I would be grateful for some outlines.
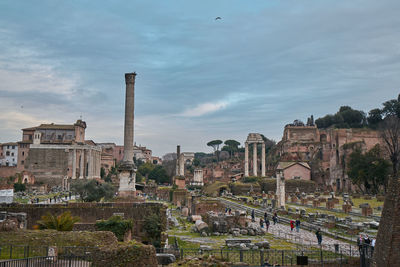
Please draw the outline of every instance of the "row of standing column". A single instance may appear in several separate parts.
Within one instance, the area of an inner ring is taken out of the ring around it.
[[[94,158],[99,156],[97,155],[96,155],[95,151],[91,150],[80,149],[79,172],[79,179],[83,179],[85,175],[89,179],[95,176],[95,177],[99,176],[99,171],[96,169],[100,167],[101,166],[97,166],[97,162],[99,161]],[[77,149],[73,149],[72,170],[72,179],[76,179],[76,171],[77,153]],[[84,174],[85,166],[85,155],[86,153],[87,171],[87,175]]]
[[[253,175],[256,176],[258,175],[258,170],[257,151],[257,143],[253,143]],[[266,174],[265,155],[265,143],[261,143],[262,147],[261,158],[261,175],[263,178]],[[245,141],[245,177],[249,176],[249,154],[248,156],[249,150],[249,143]]]

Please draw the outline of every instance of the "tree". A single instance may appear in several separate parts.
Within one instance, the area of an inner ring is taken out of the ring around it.
[[[333,115],[329,114],[323,117],[316,120],[315,122],[318,128],[327,128],[332,126],[339,128],[357,128],[361,127],[366,124],[366,116],[363,111],[355,110],[348,106],[341,106],[338,112]]]
[[[15,192],[25,191],[26,189],[26,185],[21,183],[14,183],[13,187],[14,187]]]
[[[101,167],[100,171],[100,175],[102,179],[104,179],[106,175],[106,171],[105,171],[104,167]]]
[[[382,114],[383,113],[385,117],[390,116],[398,116],[396,117],[400,118],[400,94],[399,94],[397,99],[393,99],[385,102],[383,104]]]
[[[381,110],[377,108],[375,109],[370,110],[367,119],[368,125],[373,128],[377,127],[379,123],[381,123],[383,121],[382,116],[382,110]]]
[[[170,180],[170,178],[167,173],[165,169],[161,166],[157,166],[149,173],[148,178],[149,179],[154,180],[159,184],[168,183]]]
[[[220,140],[213,140],[209,142],[208,141],[207,146],[208,146],[212,147],[217,157],[217,161],[218,159],[218,153],[219,147],[223,142]]]
[[[105,200],[109,200],[113,198],[115,193],[115,188],[109,183],[104,183],[102,184],[95,180],[89,180],[87,181],[77,181],[71,185],[71,191],[74,193],[79,195],[81,200],[85,202],[100,201],[103,197]]]
[[[389,157],[392,163],[393,172],[393,176],[397,179],[399,159],[400,155],[400,118],[395,115],[387,115],[381,125],[380,130],[381,136],[384,141],[387,150],[389,154]]]
[[[379,192],[379,188],[382,186],[386,189],[389,176],[390,172],[390,162],[383,158],[383,154],[381,150],[379,145],[377,145],[366,153],[362,154],[360,149],[356,150],[350,154],[348,167],[347,172],[349,176],[353,183],[357,185],[361,191],[368,193],[376,194]]]
[[[238,147],[240,144],[241,143],[235,140],[229,139],[230,140],[227,140],[223,143],[228,147],[230,154],[231,159],[232,157],[234,152],[238,150]]]
[[[76,222],[80,221],[80,217],[72,216],[70,211],[67,211],[57,216],[50,214],[52,213],[47,213],[47,214],[41,217],[41,218],[42,219],[37,222],[39,226],[40,229],[53,229],[59,231],[72,231],[73,227]]]
[[[149,177],[149,175],[151,172],[155,167],[156,166],[149,162],[148,162],[141,164],[138,168],[138,172],[143,176],[146,178],[146,181]]]

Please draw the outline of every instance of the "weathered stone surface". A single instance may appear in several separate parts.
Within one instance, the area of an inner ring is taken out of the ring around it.
[[[174,263],[176,260],[175,256],[172,254],[157,253],[156,255],[158,264],[161,265],[168,265]]]
[[[197,220],[195,223],[196,228],[198,232],[208,231],[206,230],[208,230],[208,226],[206,222],[205,224],[205,222],[201,220]]]
[[[270,245],[268,241],[263,241],[255,243],[256,246],[260,248],[267,249],[271,248],[270,247]]]
[[[200,215],[192,215],[191,217],[191,221],[194,222],[196,222],[198,220],[202,220],[202,216]]]

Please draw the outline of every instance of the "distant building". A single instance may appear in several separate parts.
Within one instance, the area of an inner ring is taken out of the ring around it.
[[[310,180],[311,178],[311,169],[307,162],[279,162],[277,169],[283,171],[283,176],[284,174],[285,179],[293,179]]]
[[[113,167],[123,159],[124,153],[124,146],[117,145],[114,143],[98,143],[96,144],[102,148],[101,161],[101,165],[105,170],[110,171],[112,166]],[[144,162],[149,162],[154,163],[154,160],[156,160],[156,164],[160,164],[161,160],[158,158],[152,156],[152,150],[148,149],[145,147],[134,145],[134,160],[140,160]]]
[[[12,142],[8,142],[10,143],[5,143],[1,144],[0,159],[0,166],[17,166],[18,162],[18,143]]]
[[[42,124],[36,127],[22,129],[23,132],[22,141],[18,143],[20,156],[18,169],[27,171],[32,174],[37,182],[41,182],[51,185],[61,185],[65,188],[69,186],[69,179],[85,179],[100,178],[100,173],[101,147],[97,146],[92,140],[85,140],[85,135],[86,123],[81,120],[77,120],[77,122],[69,125],[51,124]]]
[[[147,147],[138,146],[134,145],[134,158],[137,160],[141,160],[145,162],[151,162],[152,164],[152,150],[145,148]]]
[[[351,191],[353,186],[346,172],[349,156],[355,149],[359,149],[364,152],[369,150],[378,144],[384,146],[383,141],[378,131],[366,128],[336,128],[320,129],[313,125],[290,124],[285,126],[282,139],[277,145],[272,157],[279,157],[280,161],[293,162],[303,162],[310,163],[311,161],[318,162],[318,167],[313,166],[311,170],[313,180],[322,188],[326,187],[332,190],[339,191]]]

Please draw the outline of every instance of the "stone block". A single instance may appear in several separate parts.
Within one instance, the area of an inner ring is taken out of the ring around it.
[[[343,204],[342,207],[343,212],[348,213],[352,211],[352,206],[349,204]]]
[[[363,207],[362,210],[362,215],[365,216],[371,216],[373,213],[373,211],[371,207]]]
[[[187,207],[183,207],[182,210],[181,214],[183,215],[181,216],[187,217],[189,214],[189,209]]]
[[[334,209],[334,202],[330,200],[329,199],[326,203],[326,207],[329,211],[330,210]]]

